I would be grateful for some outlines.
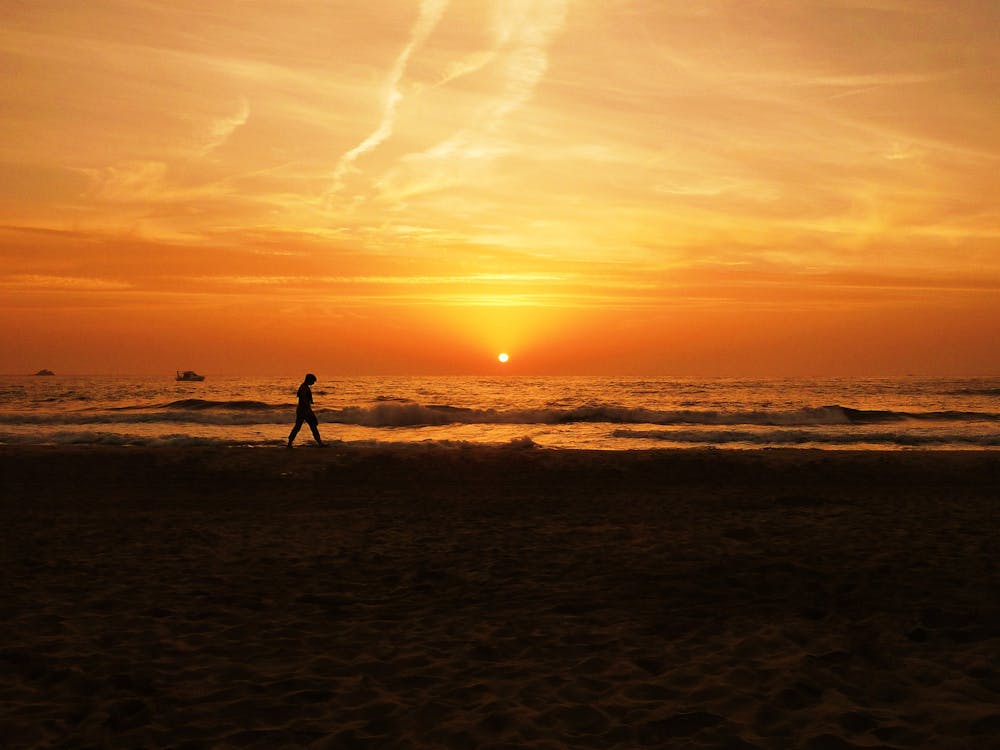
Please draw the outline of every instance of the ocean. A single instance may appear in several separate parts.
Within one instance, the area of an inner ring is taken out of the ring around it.
[[[971,449],[1000,448],[1000,377],[964,378],[713,379],[676,377],[324,377],[312,388],[323,439],[357,444],[439,442],[617,450],[713,446],[718,448],[803,447],[830,449]],[[0,376],[0,445],[61,444],[283,446],[294,418],[295,396],[301,377],[209,377],[203,382],[176,382],[170,373],[162,377],[89,376]],[[303,428],[295,445],[312,445],[308,428]]]

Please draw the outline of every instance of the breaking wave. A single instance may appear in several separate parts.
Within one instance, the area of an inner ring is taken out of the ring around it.
[[[370,406],[353,406],[340,409],[318,409],[317,414],[322,422],[380,428],[486,424],[504,425],[521,424],[562,425],[578,423],[601,423],[626,425],[761,426],[788,427],[887,424],[909,422],[959,423],[982,422],[1000,422],[1000,413],[963,411],[906,412],[883,410],[862,410],[838,405],[787,410],[726,411],[689,409],[675,410],[658,410],[607,405],[513,410],[475,409],[444,404],[426,405],[387,399]],[[282,424],[293,420],[294,407],[249,400],[218,401],[185,399],[153,406],[132,406],[100,411],[92,410],[50,412],[38,411],[0,413],[0,424],[68,425],[145,423],[225,425]]]
[[[475,409],[443,405],[425,405],[395,402],[378,404],[373,407],[352,407],[342,410],[324,410],[319,413],[329,421],[373,427],[407,427],[455,424],[545,424],[550,425],[586,423],[677,425],[713,425],[804,426],[870,424],[912,421],[956,422],[1000,421],[1000,414],[994,413],[951,411],[913,413],[878,410],[862,410],[839,406],[829,406],[782,411],[746,411],[680,410],[666,411],[608,405],[504,411]]]
[[[970,447],[1000,447],[1000,435],[993,434],[931,433],[926,434],[899,432],[821,432],[806,430],[766,430],[758,431],[736,430],[731,431],[715,430],[647,430],[619,429],[612,432],[612,437],[618,438],[651,440],[679,444],[702,445],[718,445],[735,444],[779,446],[799,446],[807,444],[838,446],[867,445],[879,445],[901,447],[965,446]]]
[[[887,449],[924,448],[979,449],[1000,449],[1000,434],[965,434],[954,432],[917,434],[902,432],[815,431],[806,429],[754,430],[697,429],[649,430],[624,429],[613,430],[609,436],[612,441],[620,441],[620,449],[636,448],[635,441],[646,441],[642,448],[661,447],[777,448],[818,447],[849,449],[879,447]],[[180,432],[169,432],[151,435],[95,430],[58,430],[44,434],[29,433],[15,434],[0,432],[0,445],[87,445],[173,447],[277,447],[285,445],[284,429],[277,437],[245,436],[241,439],[222,435],[193,435]],[[478,442],[444,437],[414,441],[411,436],[398,443],[393,440],[366,438],[346,440],[345,445],[405,444],[440,445],[472,445]],[[486,441],[491,444],[504,444],[511,448],[522,449],[546,447],[547,439],[540,442],[529,435],[500,441]],[[328,438],[328,443],[340,443],[337,438]],[[571,441],[566,447],[575,447]]]
[[[227,447],[283,445],[285,441],[280,439],[253,441],[238,440],[208,436],[196,436],[183,433],[169,433],[152,436],[115,432],[85,431],[58,431],[39,437],[34,435],[0,434],[0,445],[31,445],[35,444],[74,445],[142,446],[155,447],[191,447],[210,446]]]
[[[965,396],[1000,396],[1000,388],[965,388],[949,391],[945,391],[946,395]]]
[[[274,405],[252,400],[215,401],[200,399],[184,399],[164,404],[162,408],[175,409],[206,410],[210,409],[229,410],[240,410],[253,411],[283,408],[283,405]]]

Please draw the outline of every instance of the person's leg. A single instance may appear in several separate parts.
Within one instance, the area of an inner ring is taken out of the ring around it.
[[[302,426],[304,420],[302,416],[297,415],[295,423],[289,435],[288,440],[288,446],[291,447],[295,438]]]
[[[310,427],[313,436],[317,444],[322,446],[323,444],[318,428],[318,420],[314,414],[310,414],[306,419]]]

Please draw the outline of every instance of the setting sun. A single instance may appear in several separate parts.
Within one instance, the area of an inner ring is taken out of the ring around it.
[[[507,363],[509,359],[509,355],[508,354],[504,352],[505,353],[500,353],[497,358],[500,363]]]

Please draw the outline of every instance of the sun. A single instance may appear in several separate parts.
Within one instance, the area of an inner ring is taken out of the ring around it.
[[[505,352],[498,353],[497,360],[501,363],[507,363],[509,359],[509,355]]]

